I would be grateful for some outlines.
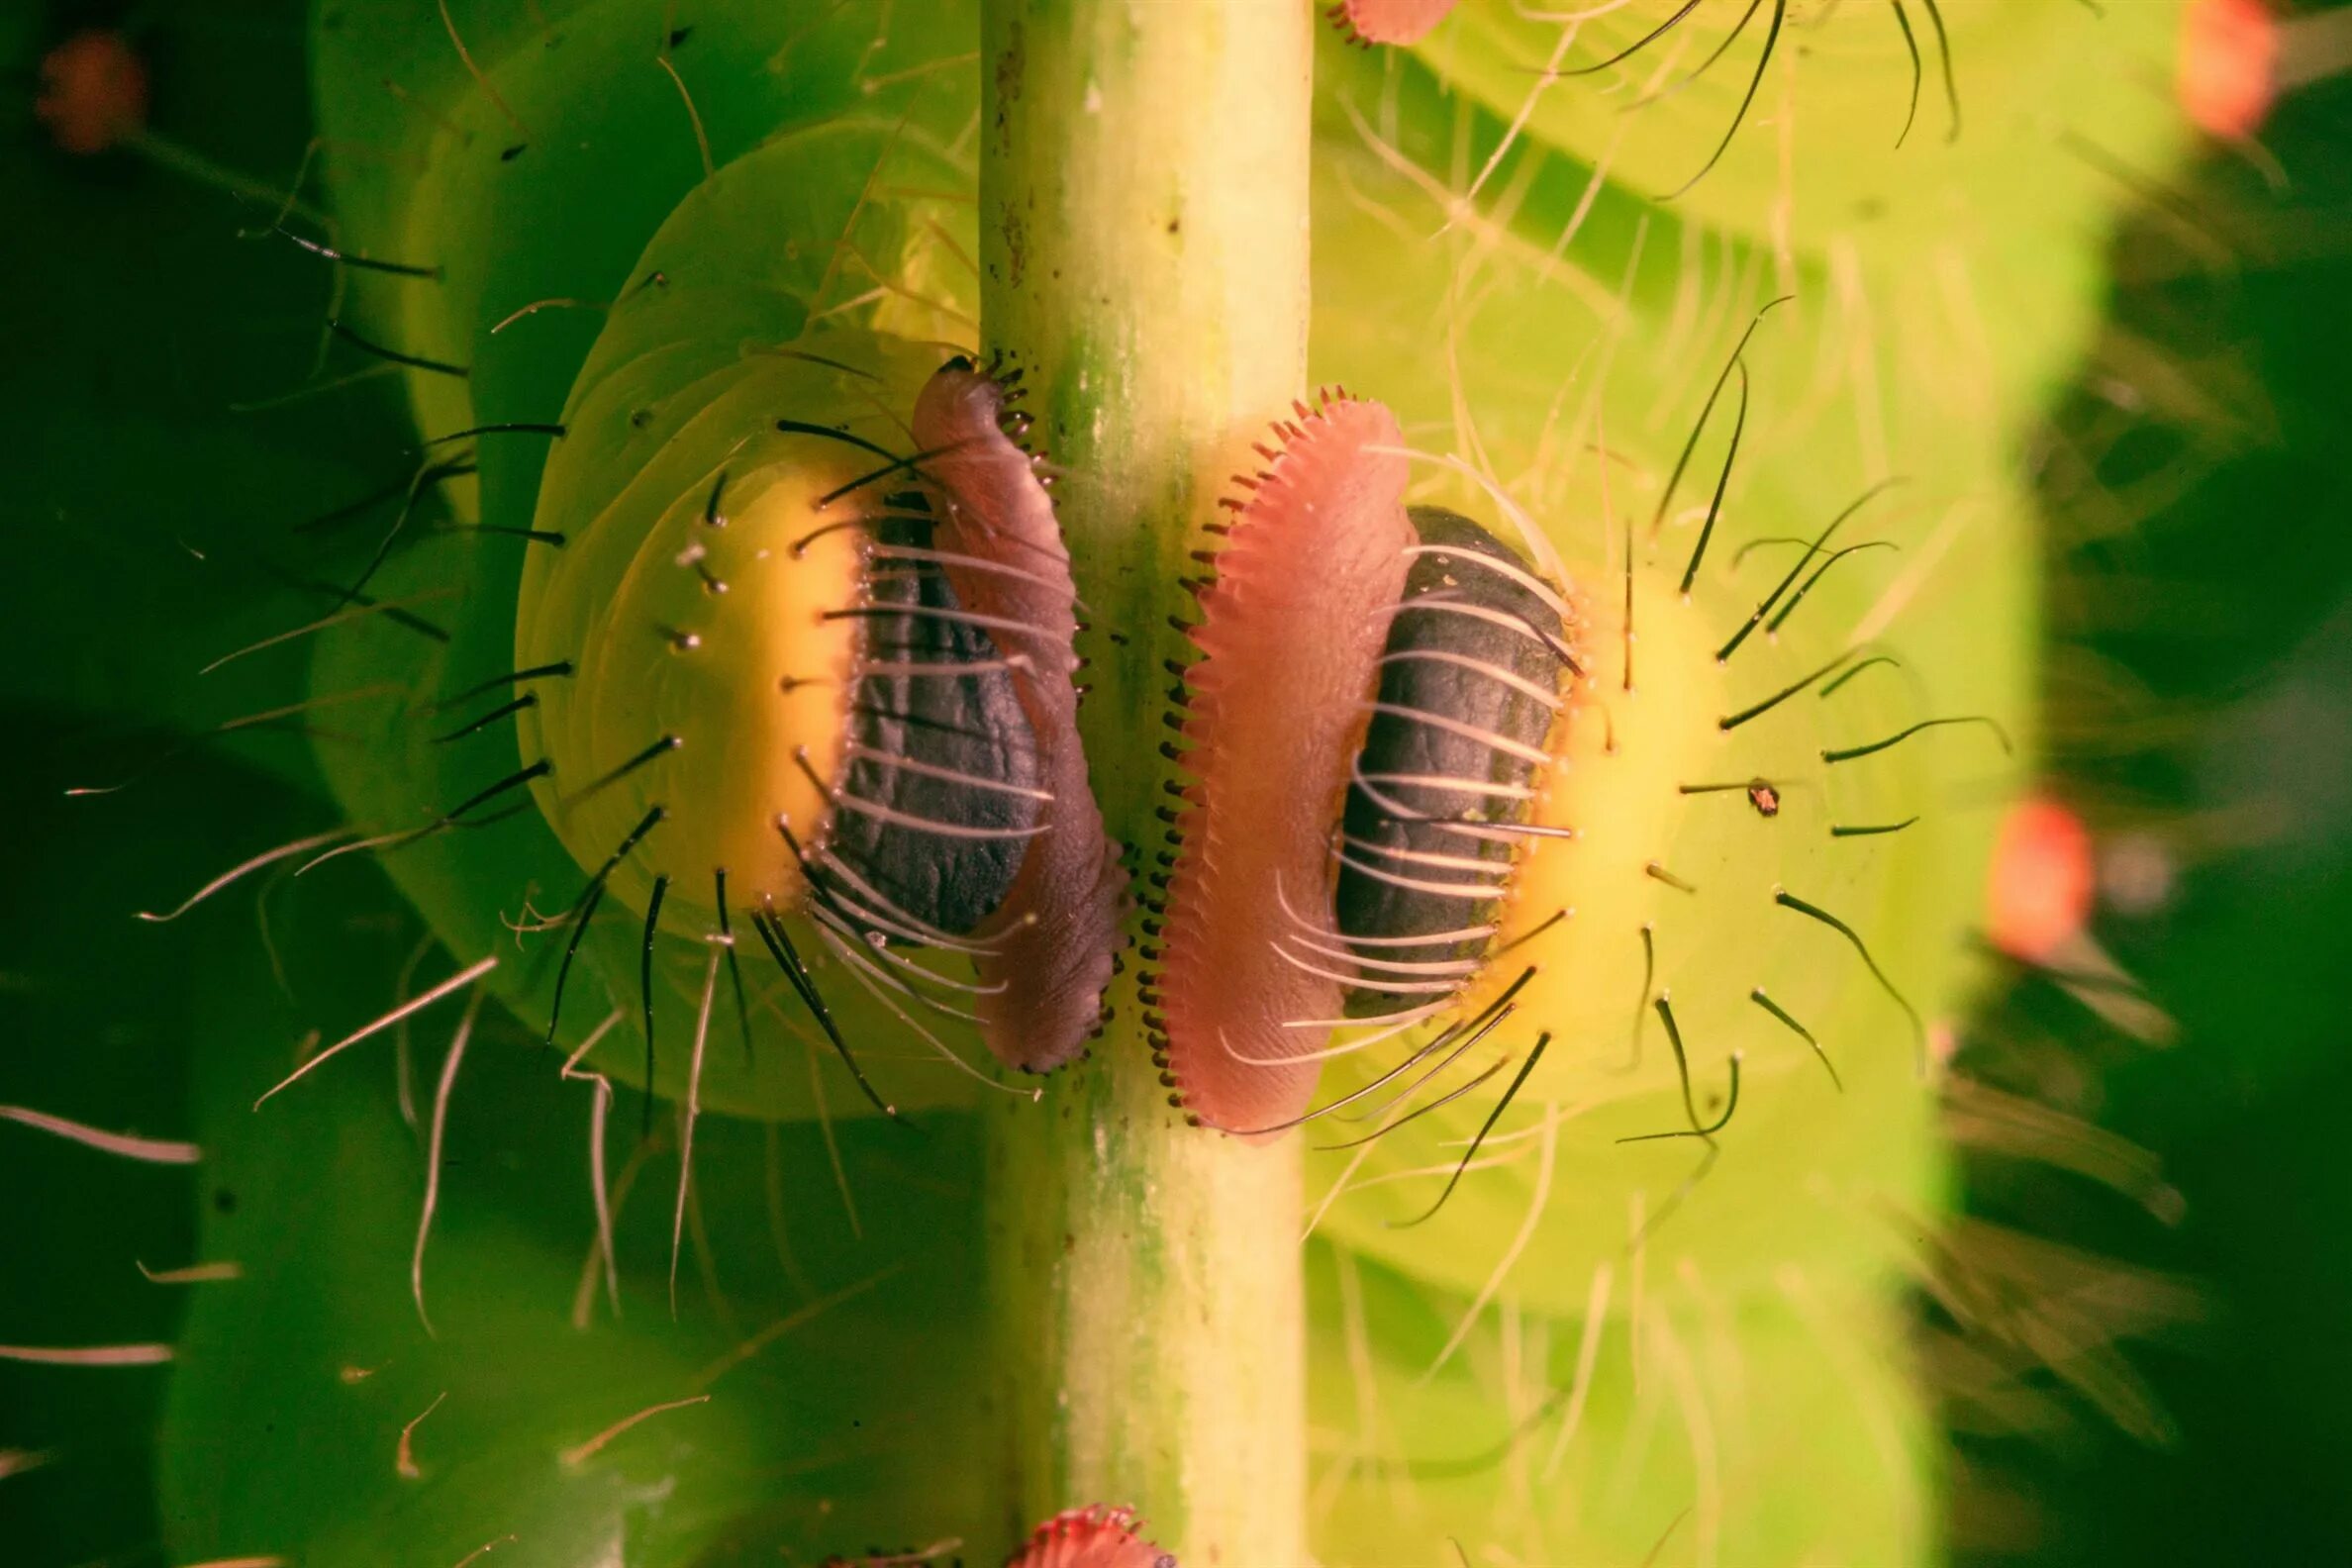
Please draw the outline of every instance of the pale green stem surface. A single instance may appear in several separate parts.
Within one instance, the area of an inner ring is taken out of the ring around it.
[[[1177,584],[1233,475],[1260,465],[1247,448],[1304,389],[1312,7],[1255,0],[987,0],[984,25],[981,199],[984,336],[1026,372],[1037,441],[1062,474],[1056,492],[1085,609],[1086,738],[1108,824],[1143,872],[1162,843],[1164,660],[1183,646],[1168,618],[1189,607]],[[1087,1062],[1054,1083],[1044,1103],[992,1110],[989,1172],[1011,1505],[1029,1519],[1087,1503],[1130,1503],[1151,1516],[1153,1536],[1194,1567],[1304,1562],[1305,1429],[1298,1142],[1254,1147],[1187,1126],[1168,1106],[1145,1042],[1130,958],[1112,1027]]]

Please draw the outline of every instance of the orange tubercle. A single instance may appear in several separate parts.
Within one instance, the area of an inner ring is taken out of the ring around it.
[[[144,129],[148,101],[147,69],[118,32],[91,29],[74,35],[50,50],[42,62],[35,110],[62,150],[77,155],[93,155],[112,148]]]
[[[1452,10],[1456,0],[1341,0],[1328,13],[1346,35],[1366,45],[1410,45],[1427,36]]]
[[[2068,946],[2087,925],[2094,898],[2096,877],[2091,833],[2079,817],[2066,806],[2038,797],[2012,806],[2000,829],[1989,878],[1987,905],[1987,932],[1995,947],[2027,962],[2047,962]]]
[[[2240,140],[2258,134],[2270,114],[2279,92],[2280,25],[2266,0],[2193,0],[2183,18],[2176,86],[2181,106],[2193,123],[2211,136]]]

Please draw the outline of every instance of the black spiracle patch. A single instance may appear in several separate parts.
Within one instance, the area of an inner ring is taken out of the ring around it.
[[[1345,802],[1335,906],[1339,933],[1356,963],[1358,983],[1346,1004],[1352,1017],[1379,1016],[1425,1004],[1462,979],[1492,939],[1487,934],[1459,935],[1496,920],[1515,859],[1518,834],[1531,808],[1559,691],[1566,674],[1566,629],[1518,556],[1477,524],[1445,509],[1425,507],[1410,511],[1422,547],[1412,566],[1385,646],[1373,713]]]
[[[957,936],[972,932],[1004,904],[1042,819],[1047,796],[1036,741],[996,639],[965,613],[937,563],[878,554],[869,563],[857,675],[848,721],[849,755],[833,783],[834,807],[812,874],[822,893],[861,915]],[[932,533],[924,496],[909,492],[889,498],[892,517],[877,528],[876,543],[929,549]]]

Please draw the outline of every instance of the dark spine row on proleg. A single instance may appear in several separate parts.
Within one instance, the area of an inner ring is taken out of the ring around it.
[[[855,681],[847,716],[849,751],[833,784],[833,809],[811,861],[812,878],[826,902],[899,937],[970,934],[1003,907],[1041,821],[1048,794],[1035,735],[1017,694],[1014,672],[987,628],[968,618],[947,575],[931,562],[885,554],[867,562]],[[890,496],[872,535],[874,545],[931,550],[933,528],[925,494],[911,490]]]
[[[1473,971],[1489,947],[1541,774],[1567,669],[1562,652],[1571,630],[1517,556],[1477,523],[1442,508],[1415,507],[1408,512],[1420,542],[1384,646],[1374,707],[1345,799],[1334,904],[1338,932],[1354,959],[1359,982],[1346,998],[1350,1016],[1377,1017],[1425,1004],[1439,988]]]

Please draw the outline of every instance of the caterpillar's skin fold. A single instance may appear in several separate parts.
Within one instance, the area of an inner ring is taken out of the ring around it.
[[[1339,934],[1365,977],[1385,988],[1360,987],[1347,998],[1350,1016],[1390,1015],[1426,1002],[1451,969],[1476,961],[1489,945],[1488,937],[1451,934],[1493,925],[1504,899],[1481,891],[1506,885],[1516,857],[1514,829],[1523,824],[1538,787],[1563,681],[1567,628],[1557,610],[1525,580],[1527,568],[1478,524],[1442,508],[1417,507],[1410,512],[1423,548],[1413,564],[1384,651],[1377,702],[1347,798],[1336,898]]]
[[[860,620],[858,679],[845,720],[854,751],[833,783],[833,809],[824,826],[816,876],[835,897],[854,905],[868,888],[932,929],[960,937],[985,925],[1004,905],[1040,822],[1043,779],[1039,746],[995,640],[986,627],[923,613],[964,610],[952,583],[938,571],[907,569],[888,557],[870,560],[865,573],[867,618]],[[889,497],[893,515],[873,527],[877,543],[931,548],[938,531],[908,516],[923,504],[920,494]],[[963,832],[953,836],[926,830],[921,823],[946,823]],[[822,868],[836,861],[856,879],[846,883]]]
[[[1006,898],[978,932],[991,943],[977,961],[984,988],[977,1005],[983,1037],[1001,1060],[1025,1071],[1048,1071],[1075,1056],[1099,1027],[1103,995],[1111,980],[1126,882],[1092,792],[1076,726],[1076,593],[1057,520],[1030,455],[1005,433],[1007,394],[997,380],[957,358],[932,375],[916,402],[912,426],[947,582],[970,609],[1027,628],[1007,637],[1007,651],[1017,657],[1010,685],[1035,743],[1039,778],[1050,795]]]
[[[1416,537],[1402,500],[1408,470],[1398,424],[1382,405],[1340,397],[1282,429],[1285,443],[1238,512],[1194,638],[1203,655],[1188,671],[1191,789],[1171,887],[1162,983],[1170,1076],[1186,1110],[1207,1125],[1233,1131],[1267,1127],[1295,1116],[1316,1082],[1316,1062],[1296,1059],[1321,1047],[1323,1030],[1311,1021],[1335,1019],[1344,1000],[1341,982],[1286,960],[1283,944],[1301,933],[1331,946],[1329,831],[1338,819],[1390,617],[1405,587]]]

